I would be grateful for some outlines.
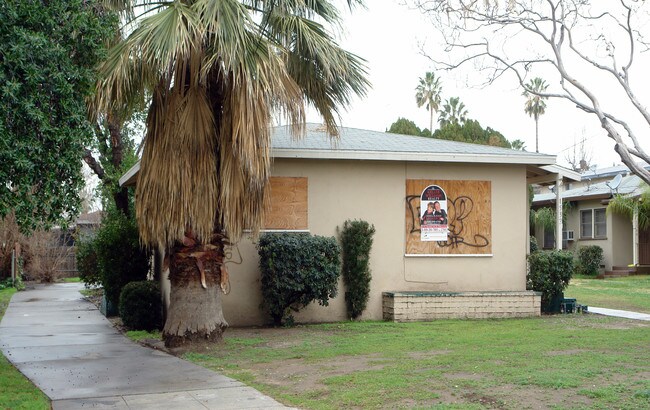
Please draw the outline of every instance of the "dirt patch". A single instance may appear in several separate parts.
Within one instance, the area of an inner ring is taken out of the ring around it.
[[[501,407],[494,407],[494,408],[542,410],[567,407],[569,404],[571,408],[588,408],[594,403],[590,398],[578,394],[576,389],[548,389],[532,386],[522,386],[509,384],[505,384],[495,387],[489,393],[501,403]]]
[[[445,377],[452,380],[482,380],[483,376],[479,374],[475,373],[471,373],[461,372],[459,373],[445,373]]]
[[[463,394],[463,398],[469,402],[479,404],[485,407],[493,409],[504,409],[504,403],[497,398],[473,392]]]
[[[546,355],[551,356],[568,356],[573,355],[580,354],[586,351],[587,350],[581,349],[569,349],[571,350],[553,351],[546,352]]]
[[[330,361],[314,363],[299,359],[293,359],[274,362],[253,364],[250,369],[255,375],[257,380],[265,384],[287,388],[292,392],[299,393],[311,390],[316,391],[327,390],[324,380],[330,377],[340,376],[363,371],[383,369],[383,365],[376,362],[381,356],[374,355],[344,356],[338,357],[336,361]]]
[[[436,356],[449,354],[453,352],[454,351],[448,350],[429,350],[431,351],[417,352],[408,352],[408,356],[411,358],[419,360],[426,359]]]

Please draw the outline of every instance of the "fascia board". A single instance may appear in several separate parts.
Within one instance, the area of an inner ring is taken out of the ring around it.
[[[551,165],[556,163],[556,156],[546,155],[522,155],[512,156],[492,154],[438,153],[416,152],[389,152],[367,151],[318,150],[312,149],[307,150],[285,149],[272,149],[271,154],[273,158],[321,159],[367,160],[421,162],[453,162],[476,163],[520,164],[531,165]]]
[[[136,176],[140,169],[140,161],[138,160],[135,165],[134,165],[122,175],[119,179],[119,186],[123,186],[133,178]]]

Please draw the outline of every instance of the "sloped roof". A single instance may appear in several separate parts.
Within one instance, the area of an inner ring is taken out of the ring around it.
[[[610,181],[601,182],[591,185],[563,191],[560,195],[563,200],[576,200],[585,199],[608,198],[614,194],[629,195],[635,196],[640,194],[642,190],[640,187],[641,179],[635,175],[631,175],[623,177],[618,188],[613,190],[606,184]],[[556,194],[551,192],[534,195],[533,204],[538,205],[543,203],[555,201]]]
[[[339,127],[339,138],[330,138],[322,124],[307,123],[305,136],[296,139],[291,133],[291,126],[272,127],[271,157],[277,158],[331,159],[442,162],[516,164],[537,166],[554,165],[556,160],[554,155],[541,154],[498,147],[382,132],[345,127]],[[133,185],[140,166],[139,161],[119,179],[120,185]]]
[[[490,146],[405,135],[346,127],[339,127],[340,138],[329,138],[323,125],[309,123],[304,137],[298,139],[293,137],[289,126],[274,127],[272,137],[272,157],[277,158],[293,158],[349,159],[390,160],[415,161],[461,162],[504,163],[546,165],[555,164],[555,156]]]
[[[103,211],[93,211],[95,212],[84,213],[80,214],[74,224],[81,225],[97,225],[101,223],[103,215]]]
[[[630,173],[629,168],[623,164],[607,167],[593,169],[590,169],[582,173],[582,180],[589,180],[593,179],[602,178],[613,177],[619,174],[625,175]],[[646,169],[650,169],[650,165],[649,165],[644,162],[638,162],[638,165],[642,166]]]

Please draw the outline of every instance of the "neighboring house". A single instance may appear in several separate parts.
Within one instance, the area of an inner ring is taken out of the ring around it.
[[[372,274],[370,301],[361,319],[382,319],[398,310],[386,300],[400,296],[401,291],[440,292],[437,296],[458,296],[456,292],[474,292],[462,304],[440,304],[441,314],[434,317],[492,317],[539,315],[539,296],[526,291],[526,258],[528,246],[528,181],[554,180],[555,156],[506,149],[495,147],[349,128],[340,128],[340,139],[330,139],[320,125],[308,124],[305,137],[296,141],[290,134],[289,127],[275,127],[272,133],[272,152],[271,205],[264,225],[268,231],[309,232],[314,235],[337,236],[337,230],[347,219],[363,219],[375,225],[376,232],[370,258]],[[230,324],[236,326],[268,324],[268,317],[259,308],[261,297],[258,257],[253,238],[244,238],[231,250],[228,263],[231,292],[223,298],[224,314]],[[300,322],[327,322],[347,319],[344,297],[345,290],[341,280],[338,294],[327,307],[312,304],[294,316]],[[431,200],[421,201],[421,195],[440,199],[442,189],[445,193],[448,235],[433,225],[421,229],[421,216]],[[119,179],[122,185],[135,185],[139,168],[139,163]],[[166,304],[169,299],[169,283],[163,273],[162,287]],[[431,318],[417,315],[401,319]]]
[[[57,265],[57,270],[61,276],[69,277],[73,277],[77,275],[76,258],[76,245],[77,241],[94,236],[101,223],[102,215],[102,211],[93,211],[95,212],[84,213],[80,214],[73,224],[72,223],[65,232],[59,228],[52,230],[59,233],[53,237],[57,242],[51,246],[59,249],[52,249],[50,258],[57,258],[61,260]]]
[[[582,176],[581,181],[569,184],[560,194],[563,201],[568,206],[565,226],[563,230],[563,248],[574,251],[583,246],[598,245],[603,249],[605,270],[609,271],[616,267],[626,267],[631,264],[638,265],[650,265],[650,232],[644,231],[636,233],[632,222],[628,217],[606,211],[609,200],[616,194],[638,196],[641,192],[641,180],[630,172],[626,166],[613,167],[587,171]],[[541,248],[548,249],[555,247],[555,234],[538,226],[534,233]],[[554,207],[556,194],[547,190],[534,196],[533,209],[549,206]]]

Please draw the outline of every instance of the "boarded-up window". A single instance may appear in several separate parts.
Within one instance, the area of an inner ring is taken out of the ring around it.
[[[270,177],[270,206],[266,211],[265,218],[264,229],[283,230],[304,230],[308,229],[308,179],[305,177]]]
[[[459,255],[492,254],[491,224],[492,219],[491,206],[491,181],[426,180],[414,180],[408,179],[406,183],[406,240],[405,253],[416,255]],[[420,231],[420,196],[423,190],[430,185],[439,185],[447,194],[447,209],[449,233],[447,241],[422,241]]]

